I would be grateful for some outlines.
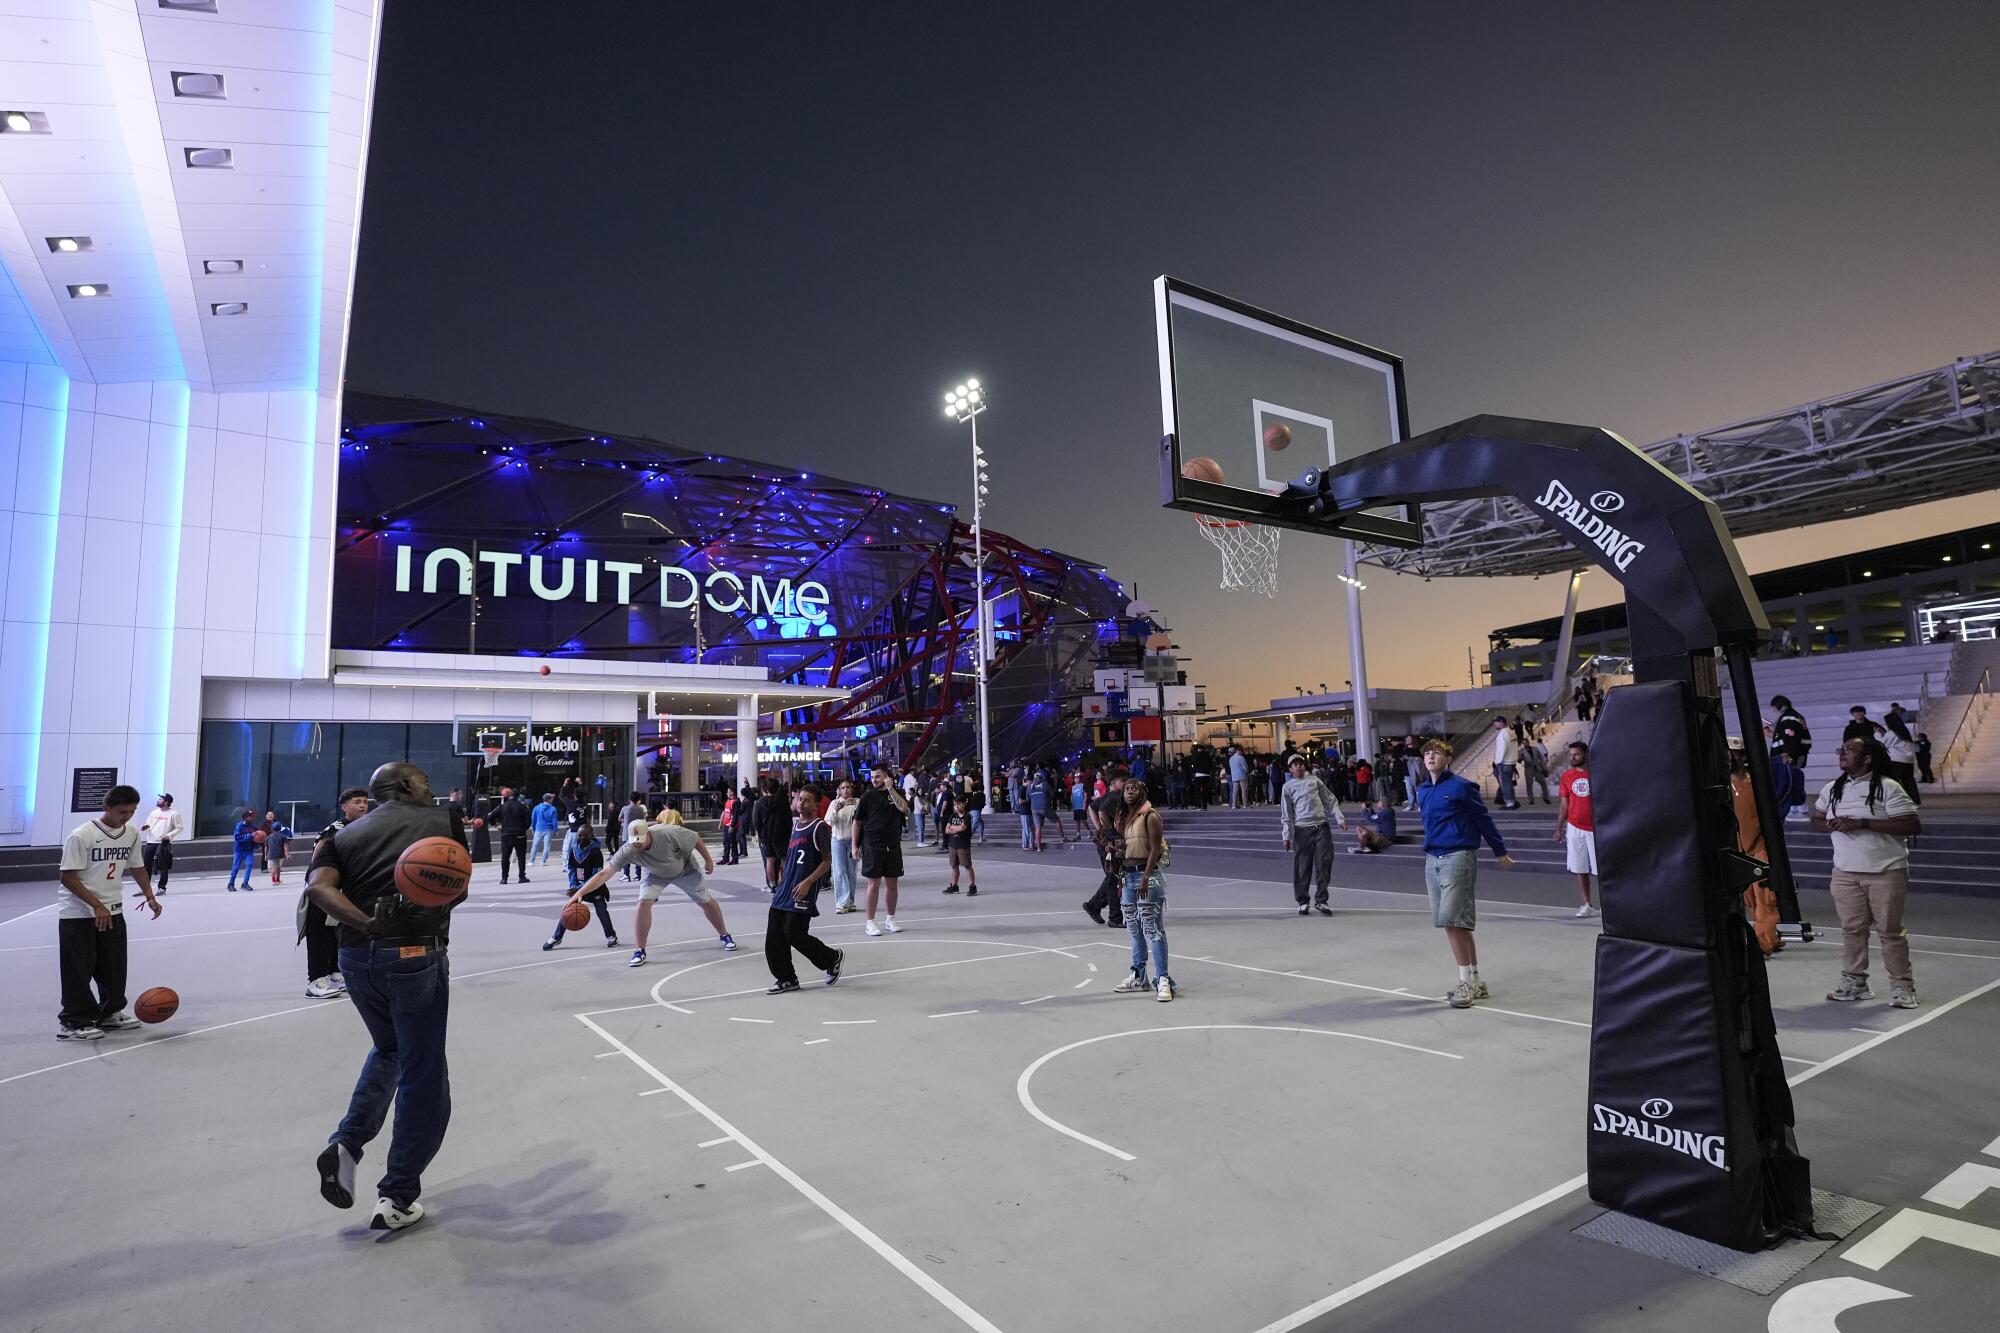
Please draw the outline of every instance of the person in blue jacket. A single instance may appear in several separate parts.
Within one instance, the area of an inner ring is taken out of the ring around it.
[[[237,874],[241,871],[243,891],[253,891],[251,883],[258,845],[257,834],[262,826],[253,817],[254,812],[246,809],[242,813],[233,831],[233,856],[227,887],[233,893],[237,888]]]
[[[1417,792],[1424,832],[1425,880],[1435,925],[1444,930],[1458,969],[1458,982],[1444,997],[1453,1008],[1469,1008],[1473,1002],[1491,997],[1479,974],[1474,932],[1476,923],[1476,849],[1482,839],[1492,848],[1501,869],[1515,864],[1475,784],[1450,771],[1453,748],[1442,740],[1432,740],[1423,747],[1423,761],[1426,779]]]
[[[563,812],[557,801],[554,793],[546,793],[540,803],[535,806],[531,813],[532,839],[528,859],[546,864],[552,852],[554,836],[561,822]]]

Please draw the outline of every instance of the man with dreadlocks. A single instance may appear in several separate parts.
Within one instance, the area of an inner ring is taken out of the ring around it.
[[[1831,834],[1834,866],[1829,887],[1843,932],[1842,978],[1826,998],[1837,1002],[1872,998],[1868,983],[1870,929],[1879,935],[1883,964],[1890,977],[1894,1008],[1918,1008],[1903,913],[1908,891],[1908,838],[1922,831],[1916,806],[1900,784],[1887,775],[1891,765],[1885,747],[1873,738],[1844,740],[1837,754],[1841,776],[1825,786],[1812,809],[1811,827]]]

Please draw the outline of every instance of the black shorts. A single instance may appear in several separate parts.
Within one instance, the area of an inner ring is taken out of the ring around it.
[[[900,845],[895,843],[879,844],[864,841],[862,848],[862,877],[868,879],[893,878],[900,879],[904,873],[903,857]]]

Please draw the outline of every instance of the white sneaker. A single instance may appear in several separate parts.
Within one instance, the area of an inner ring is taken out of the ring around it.
[[[306,996],[310,998],[334,998],[340,994],[341,990],[333,985],[330,978],[318,978],[311,981],[305,989]]]
[[[1589,903],[1585,903],[1578,908],[1574,915],[1577,919],[1582,919],[1591,917],[1597,915],[1597,909]]]
[[[899,933],[900,929],[892,916],[885,916],[883,923],[883,928],[885,933]]]
[[[873,937],[879,937],[882,933],[873,918],[868,918],[864,923],[864,932],[866,936]]]
[[[415,1224],[423,1218],[425,1211],[419,1202],[412,1202],[406,1206],[400,1206],[390,1198],[380,1197],[370,1224],[372,1230],[402,1230]]]
[[[61,1024],[56,1035],[58,1040],[80,1040],[87,1041],[101,1039],[106,1035],[101,1028],[93,1024],[71,1025]]]
[[[1170,1002],[1176,997],[1171,979],[1162,975],[1157,981],[1157,1002]]]
[[[1151,989],[1150,985],[1141,973],[1134,970],[1112,988],[1116,992],[1124,993],[1141,991]]]
[[[125,1011],[120,1011],[99,1021],[98,1027],[103,1030],[128,1030],[137,1029],[143,1026],[142,1022]]]
[[[348,990],[343,974],[336,972],[329,975],[325,980],[338,992],[344,994]]]

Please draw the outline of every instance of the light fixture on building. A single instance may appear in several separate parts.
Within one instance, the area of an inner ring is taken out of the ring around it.
[[[239,301],[210,303],[211,314],[215,316],[234,316],[246,313],[248,308],[248,303]]]
[[[177,97],[221,100],[226,98],[224,76],[218,73],[202,72],[172,71],[171,82],[174,93]]]
[[[1872,577],[1872,570],[1865,570],[1861,572],[1863,578],[1867,578]]]
[[[157,0],[158,8],[170,11],[193,13],[206,13],[213,14],[218,12],[218,0]]]
[[[0,113],[0,133],[19,134],[49,134],[50,130],[46,114],[42,112],[19,110],[7,110]]]
[[[90,236],[51,236],[44,239],[50,252],[65,254],[84,252],[94,249],[94,244]]]
[[[200,169],[233,169],[233,150],[228,148],[212,147],[188,147],[183,150],[185,163],[189,168]]]
[[[204,275],[236,275],[244,272],[244,261],[237,259],[227,260],[203,260],[203,271]]]
[[[1953,559],[1953,555],[1947,554],[1942,557],[1943,563],[1950,563]]]
[[[69,284],[67,289],[72,298],[94,298],[108,295],[110,291],[109,285],[101,283]]]

